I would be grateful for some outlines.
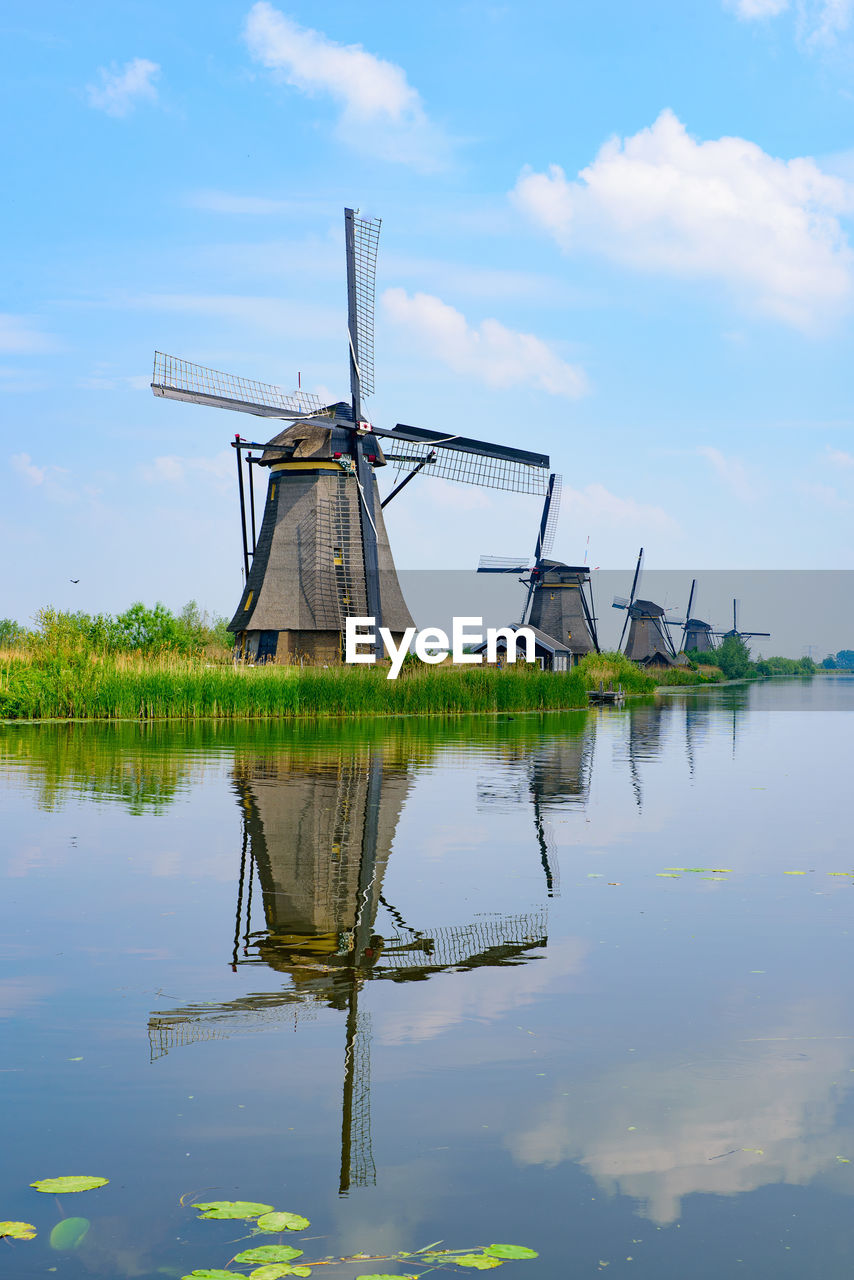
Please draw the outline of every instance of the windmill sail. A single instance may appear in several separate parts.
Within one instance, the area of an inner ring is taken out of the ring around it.
[[[327,412],[318,396],[301,390],[289,394],[277,386],[215,370],[165,353],[155,352],[151,389],[156,396],[238,411],[264,417],[295,418]]]
[[[547,490],[550,464],[548,456],[507,446],[496,445],[480,440],[428,431],[398,423],[392,432],[376,432],[391,441],[385,457],[400,470],[423,461],[430,451],[436,451],[435,459],[426,463],[421,473],[449,480],[516,492],[543,495]]]

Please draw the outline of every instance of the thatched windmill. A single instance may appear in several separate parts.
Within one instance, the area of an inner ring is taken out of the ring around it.
[[[391,431],[373,427],[363,416],[362,400],[374,391],[374,316],[375,276],[380,220],[361,218],[349,208],[345,211],[350,401],[324,405],[318,397],[218,372],[156,352],[152,388],[154,394],[292,423],[264,444],[236,437],[245,576],[244,590],[229,627],[243,656],[258,660],[288,660],[301,655],[313,660],[336,661],[340,657],[342,633],[347,616],[370,616],[397,636],[413,623],[401,592],[381,509],[418,473],[517,492],[545,493],[549,457],[528,451],[399,424]],[[381,504],[374,472],[389,461],[410,472]],[[260,531],[255,537],[254,467],[263,466],[269,473]],[[248,487],[251,529],[247,532],[245,494]],[[248,455],[248,486],[244,485],[244,454]],[[379,440],[392,443],[386,455]]]
[[[614,608],[623,609],[627,612],[618,646],[622,649],[627,627],[629,635],[623,650],[626,657],[644,666],[671,666],[677,657],[669,631],[664,609],[652,601],[638,598],[637,594],[644,553],[641,547],[629,597],[615,597],[612,603]]]
[[[550,558],[556,532],[562,483],[560,475],[550,474],[535,549],[531,560],[521,557],[482,556],[478,568],[478,573],[516,573],[528,588],[521,616],[521,625],[529,625],[567,647],[575,663],[591,651],[599,652],[589,567],[585,566],[571,566]]]

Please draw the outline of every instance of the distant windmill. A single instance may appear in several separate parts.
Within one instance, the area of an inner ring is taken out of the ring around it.
[[[751,632],[739,630],[737,618],[738,602],[734,597],[733,602],[733,625],[731,629],[723,633],[717,632],[723,639],[734,637],[744,640],[755,637],[770,637],[771,633],[763,632]]]
[[[669,631],[664,609],[652,601],[637,598],[637,594],[644,553],[641,547],[629,597],[615,597],[611,606],[627,611],[618,647],[622,649],[626,657],[642,665],[671,666],[676,658],[676,654]],[[628,626],[628,638],[623,649],[623,643]]]
[[[240,498],[245,582],[239,605],[228,626],[243,656],[261,661],[305,656],[313,660],[338,661],[346,617],[368,615],[397,635],[413,622],[400,589],[381,509],[420,472],[454,481],[518,492],[544,494],[550,461],[546,455],[399,424],[392,430],[378,430],[363,418],[362,400],[374,391],[374,297],[380,219],[361,219],[353,209],[345,209],[350,403],[327,404],[300,389],[289,396],[281,388],[215,371],[157,352],[151,389],[157,395],[292,423],[264,444],[235,437]],[[389,462],[411,470],[381,505],[374,471]],[[269,468],[268,486],[259,535],[254,535],[254,467]],[[243,453],[253,449],[262,451],[248,460],[251,548],[246,521]],[[392,442],[393,451],[384,457],[379,438]]]
[[[691,585],[684,622],[670,621],[667,626],[682,626],[683,630],[680,648],[683,653],[692,650],[702,653],[713,651],[715,647],[714,638],[716,634],[709,623],[696,618],[692,615],[692,610],[697,580],[693,579]]]
[[[560,475],[550,474],[533,558],[482,556],[478,568],[479,573],[513,573],[527,576],[520,579],[528,588],[521,616],[521,625],[527,624],[568,646],[575,661],[592,651],[599,651],[589,569],[588,565],[570,566],[550,558],[556,532],[562,483]]]

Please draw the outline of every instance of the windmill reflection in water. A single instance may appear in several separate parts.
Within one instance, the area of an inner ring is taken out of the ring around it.
[[[418,765],[398,748],[380,745],[322,752],[300,748],[237,761],[233,781],[243,820],[232,967],[262,964],[290,977],[290,984],[281,991],[247,996],[219,1004],[202,1004],[151,1014],[148,1034],[153,1060],[184,1043],[226,1037],[289,1017],[297,1021],[313,1017],[319,1007],[335,1008],[346,1014],[342,1099],[340,1193],[376,1182],[370,1123],[370,1017],[359,1009],[359,997],[366,980],[419,981],[439,972],[518,963],[547,942],[546,909],[510,915],[479,913],[474,923],[425,927],[384,899],[383,885],[398,822]],[[260,889],[263,927],[256,924]],[[386,922],[380,931],[377,921],[381,908]],[[554,881],[544,860],[549,891]]]

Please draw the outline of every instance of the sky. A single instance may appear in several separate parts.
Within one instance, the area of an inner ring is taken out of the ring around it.
[[[547,452],[564,485],[555,555],[630,574],[641,544],[649,570],[854,569],[854,431],[850,368],[854,290],[854,0],[633,0],[351,4],[142,0],[32,5],[6,0],[0,26],[5,61],[0,323],[0,532],[4,547],[0,614],[27,623],[41,606],[116,612],[138,599],[178,608],[189,599],[229,617],[240,598],[241,554],[233,433],[258,438],[255,418],[154,398],[149,387],[154,349],[245,376],[338,399],[348,395],[343,207],[383,218],[377,274],[376,391],[365,407],[377,427],[403,422]],[[419,477],[384,513],[400,569],[474,569],[480,554],[531,554],[541,500]],[[378,476],[383,494],[394,484],[391,466]]]

